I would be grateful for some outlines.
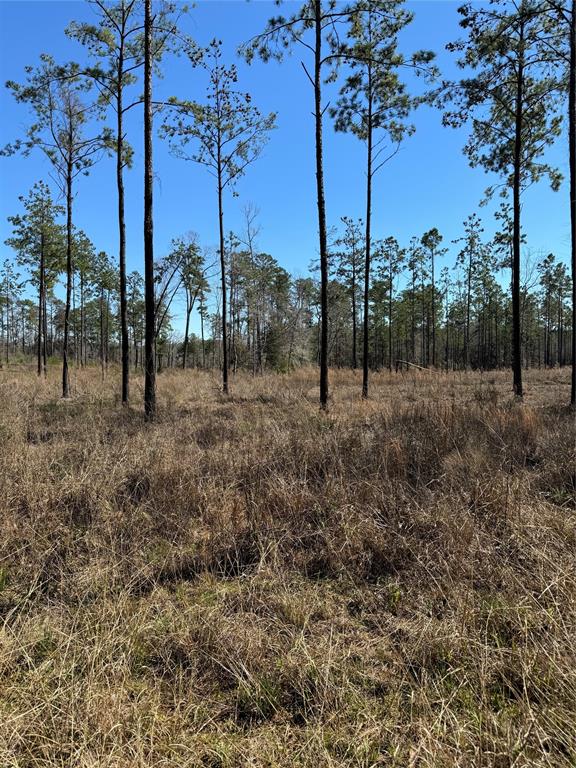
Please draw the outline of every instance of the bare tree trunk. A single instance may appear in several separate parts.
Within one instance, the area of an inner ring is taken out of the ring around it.
[[[25,343],[26,337],[26,326],[24,310],[24,306],[22,304],[20,308],[21,332],[21,350],[23,355],[25,355],[26,349]]]
[[[222,299],[222,385],[224,394],[229,394],[228,373],[227,323],[226,315],[227,309],[226,268],[225,260],[223,208],[223,195],[221,175],[220,150],[219,149],[218,172],[218,203],[219,225],[219,236],[220,258]]]
[[[237,328],[236,319],[236,283],[234,255],[231,249],[230,256],[230,279],[229,302],[229,353],[232,363],[232,370],[235,375],[237,369],[236,333]]]
[[[108,370],[109,356],[109,341],[110,335],[109,331],[110,311],[110,293],[111,292],[107,291],[106,296],[106,300],[105,307],[106,311],[105,318],[106,316],[105,328],[105,361],[106,371]]]
[[[258,313],[256,327],[256,335],[257,357],[257,364],[258,371],[261,375],[263,370],[262,347],[262,339],[261,328],[260,313]]]
[[[432,333],[432,365],[435,369],[437,363],[436,354],[436,306],[435,283],[435,265],[434,250],[431,253],[431,311]]]
[[[498,322],[499,324],[498,313],[498,301],[496,297],[495,308],[495,366],[497,370],[499,367],[499,358],[500,360],[499,351],[499,327]]]
[[[45,278],[44,280],[44,288],[42,302],[43,330],[42,355],[42,359],[44,376],[47,377],[47,338],[48,334],[47,311],[46,293],[46,289]]]
[[[450,328],[448,314],[448,306],[449,302],[448,295],[448,291],[446,290],[445,298],[446,306],[445,331],[445,369],[447,373],[449,369],[450,342]]]
[[[84,277],[81,271],[80,276],[80,354],[79,358],[81,367],[85,364],[85,329],[84,306]]]
[[[426,345],[427,337],[426,313],[425,296],[423,271],[421,274],[421,283],[420,287],[421,291],[421,362],[422,367],[427,367],[427,349]]]
[[[156,413],[156,393],[154,344],[155,328],[154,262],[153,257],[153,175],[152,152],[152,33],[151,0],[145,0],[145,44],[144,77],[144,160],[145,164],[144,195],[144,251],[145,273],[145,388],[144,397],[145,417],[147,421],[152,421]]]
[[[124,139],[123,132],[123,93],[122,80],[124,72],[124,44],[125,20],[123,15],[122,22],[122,31],[120,37],[120,47],[118,59],[117,78],[117,126],[116,167],[118,202],[119,252],[120,315],[122,380],[121,385],[121,400],[123,405],[127,405],[129,401],[129,342],[127,318],[126,256],[125,200],[123,172]]]
[[[315,137],[317,201],[319,228],[320,263],[321,273],[321,324],[320,347],[320,405],[323,410],[327,409],[329,392],[328,371],[328,263],[326,217],[324,190],[322,130],[322,121],[323,115],[321,101],[321,91],[322,81],[321,77],[322,51],[322,15],[321,0],[315,0],[314,4],[315,20],[315,56],[314,79],[315,111]]]
[[[42,372],[42,347],[43,325],[43,310],[45,283],[45,251],[44,233],[42,230],[41,237],[39,276],[39,289],[38,312],[38,329],[37,352],[37,373],[40,378]],[[46,376],[46,371],[44,367],[44,373]]]
[[[520,268],[521,254],[521,224],[520,220],[521,212],[520,199],[523,110],[524,66],[524,22],[521,22],[520,33],[520,50],[518,66],[516,100],[513,187],[513,245],[512,272],[513,354],[513,388],[515,395],[519,398],[523,398],[521,347]]]
[[[100,293],[100,355],[101,373],[102,381],[104,381],[105,376],[104,353],[104,290],[105,289],[101,288]]]
[[[415,269],[412,272],[411,304],[411,362],[415,363],[416,353],[416,335],[415,302],[415,288],[416,278]]]
[[[469,366],[469,352],[470,330],[470,319],[471,297],[471,286],[472,264],[472,255],[470,252],[467,271],[467,285],[466,308],[466,318],[464,338],[464,366],[467,370]]]
[[[54,329],[53,305],[52,302],[50,305],[50,356],[54,356],[55,341],[54,336],[55,336]]]
[[[562,294],[559,290],[558,300],[557,317],[557,363],[559,367],[563,366],[562,354],[563,338],[563,331],[562,327],[563,323],[562,310]]]
[[[368,105],[367,134],[367,175],[366,198],[365,251],[364,285],[363,308],[363,373],[362,398],[368,398],[369,374],[369,300],[371,253],[371,208],[372,186],[372,67],[368,62],[368,91],[367,95]]]
[[[205,369],[206,365],[205,345],[204,328],[204,315],[203,298],[202,296],[200,307],[201,336],[202,352],[202,368]]]
[[[69,397],[68,349],[72,283],[72,207],[73,203],[72,190],[72,176],[73,170],[71,161],[68,161],[67,176],[67,222],[66,226],[67,230],[66,261],[66,298],[64,320],[63,355],[62,382],[62,397],[65,398]],[[70,135],[69,139],[71,145],[72,139]]]
[[[187,300],[186,321],[185,328],[185,332],[183,346],[183,352],[182,369],[185,370],[187,366],[187,358],[189,338],[189,331],[190,317],[192,309],[190,305],[188,298]]]
[[[355,371],[357,368],[357,319],[356,296],[356,285],[357,281],[356,274],[356,256],[355,239],[352,254],[353,261],[352,266],[352,294],[351,298],[352,304],[352,366]]]
[[[5,340],[5,354],[6,366],[8,366],[9,361],[10,339],[10,319],[9,312],[10,304],[9,281],[8,274],[6,280],[6,310],[5,333],[6,331]]]
[[[572,286],[572,362],[571,385],[571,406],[576,409],[576,0],[572,0],[570,24],[569,99],[569,156],[570,178],[570,206],[571,228],[571,264]]]
[[[392,264],[390,261],[389,284],[389,303],[388,342],[388,364],[389,372],[392,373],[392,351],[393,347],[392,336],[392,322],[393,300],[393,281]]]

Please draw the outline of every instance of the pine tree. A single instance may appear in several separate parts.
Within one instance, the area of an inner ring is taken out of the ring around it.
[[[59,275],[64,270],[65,236],[62,226],[56,222],[65,210],[54,202],[50,190],[43,181],[36,183],[26,198],[19,198],[24,208],[24,213],[7,218],[13,228],[13,235],[5,242],[16,251],[18,263],[28,268],[31,274],[31,281],[37,288],[38,293],[37,314],[38,327],[37,332],[37,374],[47,376],[47,347],[46,296],[48,291],[52,290]]]
[[[339,9],[336,0],[307,0],[290,16],[278,16],[270,18],[264,31],[250,40],[241,50],[250,63],[256,56],[267,62],[271,60],[281,61],[286,54],[298,46],[312,54],[313,66],[309,67],[302,61],[302,67],[313,89],[314,99],[314,111],[316,197],[318,220],[320,279],[320,333],[319,356],[320,378],[320,406],[324,411],[328,406],[329,389],[328,372],[328,342],[329,310],[328,303],[329,257],[324,180],[323,117],[328,105],[323,105],[323,93],[324,73],[328,68],[327,79],[335,80],[335,66],[340,58],[340,47],[337,28],[348,20],[348,8]]]
[[[396,278],[401,274],[406,257],[406,250],[401,248],[395,237],[388,237],[382,242],[381,247],[377,250],[378,259],[381,263],[381,272],[386,286],[387,308],[386,312],[388,323],[388,368],[391,373],[393,362],[393,328],[394,306],[394,286]]]
[[[344,215],[341,220],[344,227],[344,234],[336,240],[335,245],[336,250],[333,255],[337,258],[336,275],[343,280],[349,292],[351,307],[352,337],[352,354],[351,361],[352,367],[355,371],[358,365],[357,350],[357,335],[359,292],[361,280],[362,262],[365,251],[364,244],[363,223],[361,219],[355,220]]]
[[[68,346],[72,290],[73,268],[72,252],[73,242],[73,213],[74,183],[79,175],[86,175],[93,164],[110,144],[111,136],[109,130],[93,131],[87,137],[85,131],[96,110],[96,103],[84,100],[90,86],[79,74],[78,65],[57,66],[51,56],[43,54],[39,68],[27,67],[27,84],[23,85],[10,81],[6,84],[18,102],[29,104],[35,116],[35,121],[29,128],[24,139],[20,139],[3,150],[6,155],[22,150],[26,156],[34,148],[41,149],[53,166],[58,184],[66,199],[66,295],[63,344],[62,397],[69,397]]]
[[[545,18],[542,4],[533,0],[522,0],[518,5],[505,3],[501,0],[492,0],[487,6],[464,5],[459,10],[462,17],[460,24],[467,33],[467,39],[449,45],[448,49],[462,54],[458,65],[474,70],[474,75],[454,85],[451,92],[456,108],[444,116],[445,123],[459,128],[472,118],[472,132],[464,150],[472,166],[479,166],[502,177],[501,192],[503,196],[512,195],[512,262],[513,354],[513,385],[516,396],[521,398],[523,394],[522,376],[521,321],[520,291],[521,287],[521,194],[526,187],[544,177],[549,179],[553,189],[558,189],[560,181],[558,172],[541,159],[545,150],[560,132],[561,118],[555,114],[558,86],[553,59],[540,40]],[[490,187],[487,194],[492,195],[496,187]]]
[[[371,254],[372,189],[374,176],[383,165],[395,155],[405,137],[414,131],[414,126],[407,122],[411,110],[421,100],[409,96],[400,75],[402,68],[434,76],[435,71],[430,65],[434,55],[429,51],[419,51],[408,59],[398,50],[398,35],[412,20],[413,14],[405,10],[403,0],[357,0],[349,9],[348,43],[338,46],[338,54],[348,62],[352,72],[342,86],[338,103],[330,112],[335,121],[336,130],[350,132],[367,144],[364,291],[363,368],[362,397],[368,397],[369,360],[368,355],[369,320],[368,301],[370,282]]]
[[[153,118],[152,91],[153,57],[153,31],[152,0],[145,0],[144,39],[144,256],[145,278],[145,377],[144,400],[145,420],[149,422],[154,420],[156,413],[156,378],[155,341],[156,329],[154,267],[153,212],[153,144],[152,140]]]
[[[216,178],[218,210],[222,305],[222,375],[223,391],[226,395],[229,391],[228,374],[228,346],[226,256],[224,228],[224,194],[229,189],[233,189],[246,170],[260,155],[270,132],[275,126],[275,114],[263,115],[257,107],[253,105],[250,94],[238,90],[236,86],[238,76],[236,65],[227,67],[221,63],[221,42],[213,39],[202,64],[208,73],[209,81],[206,104],[172,98],[170,103],[174,108],[163,124],[163,135],[169,138],[172,151],[180,158],[190,160],[205,166]]]
[[[421,243],[429,258],[431,286],[431,313],[432,345],[432,366],[436,367],[437,363],[436,352],[436,296],[435,265],[436,259],[446,254],[448,249],[444,248],[442,250],[439,246],[443,239],[437,228],[433,228],[422,235]]]
[[[566,113],[568,128],[569,200],[570,220],[570,237],[572,292],[572,348],[571,352],[572,362],[570,403],[572,408],[576,408],[576,334],[574,330],[576,326],[576,0],[544,0],[544,6],[548,12],[549,20],[548,28],[544,31],[543,40],[548,49],[548,53],[554,58],[565,74],[561,79],[562,90],[566,95]]]
[[[106,3],[101,0],[88,0],[98,16],[96,24],[72,22],[66,30],[68,36],[79,41],[87,48],[93,63],[82,71],[95,82],[99,92],[101,106],[112,110],[115,121],[114,149],[116,157],[116,179],[118,202],[119,255],[121,349],[122,376],[121,395],[123,405],[129,404],[129,343],[127,313],[126,242],[124,170],[131,167],[133,151],[126,139],[125,119],[129,111],[142,103],[141,95],[131,96],[132,87],[137,81],[137,72],[144,67],[142,0],[119,0],[113,3]],[[179,14],[175,3],[163,2],[152,18],[152,56],[156,65],[169,47],[196,48],[191,40],[180,34],[178,28]]]

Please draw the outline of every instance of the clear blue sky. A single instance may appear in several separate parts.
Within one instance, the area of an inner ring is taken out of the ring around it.
[[[251,92],[261,110],[278,112],[278,125],[262,157],[238,184],[239,197],[226,200],[225,230],[241,227],[243,205],[250,201],[261,209],[259,248],[272,254],[286,269],[303,276],[317,252],[312,102],[313,92],[299,63],[304,52],[298,51],[280,65],[238,62],[240,87]],[[490,180],[481,169],[470,169],[461,151],[466,134],[442,127],[440,113],[424,107],[415,114],[416,134],[406,141],[400,153],[377,175],[374,197],[374,228],[376,237],[395,235],[403,245],[432,226],[438,227],[451,251],[444,263],[452,264],[457,247],[449,243],[462,234],[462,221],[475,210]],[[24,66],[37,63],[40,52],[52,53],[57,60],[81,60],[85,53],[80,45],[65,38],[64,29],[70,21],[94,19],[90,4],[73,0],[0,0],[0,80],[24,80]],[[155,253],[159,257],[165,254],[173,237],[195,230],[205,246],[217,242],[216,200],[213,180],[204,168],[172,158],[164,141],[155,141]],[[269,0],[200,0],[183,21],[183,29],[205,45],[214,37],[222,39],[231,62],[238,45],[262,29],[268,17],[279,11]],[[335,133],[327,115],[325,122],[326,199],[329,224],[337,224],[342,215],[364,216],[365,146],[352,136]],[[75,223],[89,234],[97,249],[117,255],[116,190],[113,158],[103,160],[87,178],[81,177],[77,186]],[[569,234],[567,183],[555,194],[544,183],[527,190],[524,206],[524,228],[531,251],[552,252],[568,262]],[[401,40],[406,53],[421,48],[436,50],[443,77],[457,75],[454,58],[444,50],[445,44],[459,36],[457,1],[430,0],[408,3],[416,18]],[[6,256],[5,238],[11,233],[6,217],[19,211],[18,195],[26,194],[37,179],[48,179],[49,165],[39,151],[28,157],[1,158],[0,253]],[[134,169],[126,173],[128,268],[142,270],[142,118],[140,110],[134,110],[127,127],[129,140],[135,148]],[[171,58],[164,63],[164,78],[155,84],[158,99],[169,95],[202,100],[205,76],[183,59]],[[22,134],[31,117],[25,105],[19,105],[3,86],[0,90],[0,146]],[[560,142],[549,156],[567,174],[567,150]],[[492,207],[481,211],[488,235],[494,230]],[[286,12],[296,3],[288,2]]]

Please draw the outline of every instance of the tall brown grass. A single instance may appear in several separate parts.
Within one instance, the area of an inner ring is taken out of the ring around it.
[[[576,765],[576,468],[574,419],[565,406],[569,375],[561,371],[528,373],[526,404],[512,402],[508,373],[374,375],[371,401],[361,402],[358,375],[333,371],[333,400],[328,416],[317,410],[316,370],[256,378],[235,376],[230,399],[220,396],[217,374],[166,371],[159,378],[159,419],[145,427],[140,408],[123,410],[115,397],[119,382],[115,372],[102,384],[97,370],[74,372],[72,400],[58,400],[58,375],[39,382],[29,370],[0,371],[0,618],[0,765],[4,768],[139,768],[243,766],[395,766],[399,768],[570,766]],[[141,399],[142,382],[134,381],[134,398]]]

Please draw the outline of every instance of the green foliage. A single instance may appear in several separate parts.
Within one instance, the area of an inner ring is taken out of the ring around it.
[[[85,130],[97,113],[96,102],[85,101],[92,85],[82,74],[78,65],[74,63],[59,65],[47,54],[41,54],[39,67],[26,66],[27,79],[25,85],[10,81],[6,84],[18,102],[28,104],[34,116],[34,121],[27,130],[24,138],[20,138],[4,148],[3,155],[21,152],[26,156],[35,148],[41,149],[55,169],[60,189],[65,192],[67,183],[79,175],[87,175],[91,167],[101,154],[107,150],[111,141],[110,129],[104,128],[89,137],[85,137]]]
[[[464,151],[473,167],[478,166],[501,177],[503,183],[488,187],[486,194],[490,198],[498,188],[503,196],[507,196],[512,186],[516,130],[520,128],[521,155],[520,164],[520,183],[522,188],[547,177],[553,189],[558,189],[562,177],[558,170],[542,159],[545,151],[560,134],[562,118],[558,113],[562,89],[562,78],[557,66],[557,60],[548,32],[548,20],[543,4],[532,0],[523,0],[517,5],[506,4],[500,0],[491,0],[487,6],[467,3],[459,8],[461,26],[467,35],[466,39],[449,44],[448,50],[460,53],[459,66],[474,74],[448,86],[447,93],[454,107],[443,115],[445,125],[461,127],[471,121],[471,132]]]
[[[430,51],[419,51],[407,58],[398,49],[398,36],[413,19],[413,14],[405,10],[403,0],[357,0],[348,8],[346,41],[332,43],[333,57],[348,64],[351,72],[342,85],[338,102],[330,111],[337,131],[349,132],[366,142],[371,131],[380,131],[381,137],[374,148],[374,173],[394,154],[405,137],[414,132],[414,126],[407,121],[412,109],[427,99],[427,96],[410,96],[400,76],[401,71],[408,69],[431,80],[438,73],[432,63],[435,55]]]
[[[43,250],[46,285],[49,290],[53,287],[59,275],[65,268],[65,233],[62,226],[57,220],[63,213],[63,207],[54,203],[49,187],[44,182],[38,181],[26,197],[18,197],[24,208],[24,213],[7,217],[13,228],[12,236],[5,243],[15,250],[19,264],[29,269],[34,284],[39,284],[39,271],[41,255]]]
[[[238,77],[236,65],[227,67],[221,63],[222,56],[220,40],[213,40],[205,52],[202,67],[207,71],[209,80],[206,104],[173,98],[169,101],[172,107],[162,126],[161,134],[169,140],[171,150],[179,157],[204,165],[218,177],[220,188],[233,187],[249,165],[259,157],[268,138],[268,134],[275,126],[276,115],[272,113],[266,116],[253,104],[250,94],[236,89]]]
[[[72,22],[65,31],[69,38],[79,41],[87,50],[91,63],[79,70],[89,83],[93,83],[98,91],[98,105],[103,112],[110,107],[118,118],[143,101],[142,95],[132,95],[132,88],[138,81],[138,73],[144,66],[143,0],[121,0],[107,5],[96,0],[89,0],[98,18],[98,23]],[[192,56],[198,56],[199,49],[191,38],[179,30],[180,16],[188,11],[185,6],[171,2],[162,2],[154,15],[152,27],[152,44],[154,64],[158,73],[161,60],[167,52],[178,53],[183,51]],[[123,167],[132,167],[133,149],[124,137],[109,133],[109,148],[122,153]]]

